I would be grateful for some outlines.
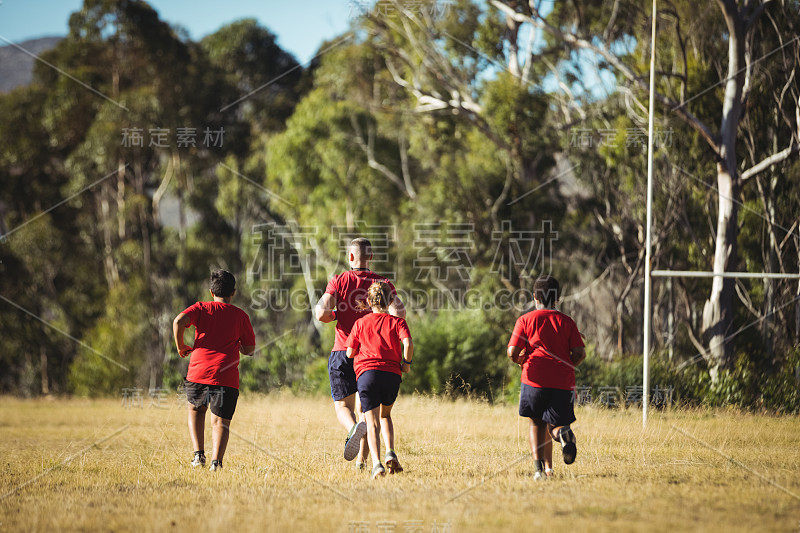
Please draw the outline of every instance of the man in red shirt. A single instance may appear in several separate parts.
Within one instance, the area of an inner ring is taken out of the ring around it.
[[[569,425],[576,420],[574,413],[575,367],[583,361],[586,355],[583,341],[575,323],[570,317],[556,310],[555,305],[559,296],[559,283],[553,276],[542,276],[534,283],[534,310],[520,317],[517,321],[508,345],[507,355],[512,361],[522,366],[521,389],[519,415],[530,418],[529,440],[535,464],[535,479],[545,479],[552,476],[552,439],[560,441],[565,465],[574,462],[577,453],[575,437]]]
[[[351,269],[332,278],[328,284],[325,292],[315,307],[316,318],[323,323],[336,321],[335,340],[328,364],[331,393],[337,418],[348,431],[344,452],[345,459],[349,461],[358,456],[357,467],[365,468],[366,448],[365,437],[367,430],[365,422],[358,423],[355,416],[357,384],[352,360],[347,358],[345,342],[356,320],[371,312],[370,308],[363,309],[356,304],[366,301],[368,288],[374,281],[383,281],[389,284],[394,298],[387,313],[401,318],[405,318],[405,309],[391,282],[368,269],[373,256],[370,241],[364,237],[352,240],[348,248],[348,258]]]
[[[404,319],[386,314],[393,297],[390,284],[379,281],[370,286],[367,297],[367,303],[373,312],[359,319],[354,325],[346,342],[346,354],[348,358],[353,358],[361,409],[365,416],[368,430],[367,438],[373,461],[372,479],[385,475],[385,469],[380,460],[380,438],[378,434],[379,424],[387,449],[385,461],[391,474],[403,472],[394,449],[394,430],[391,411],[398,394],[402,373],[409,372],[414,350],[409,328]]]
[[[212,430],[213,452],[210,470],[222,469],[222,461],[226,448],[231,420],[237,404],[239,392],[239,354],[252,355],[255,350],[255,336],[250,320],[246,312],[230,303],[235,291],[235,277],[225,270],[217,270],[211,273],[210,290],[213,302],[198,302],[180,313],[173,322],[173,334],[180,357],[191,355],[185,386],[189,405],[188,423],[194,450],[193,466],[205,465],[204,442],[204,426],[206,410],[210,407],[212,414]],[[187,346],[184,341],[184,330],[192,325],[196,327],[193,347]]]

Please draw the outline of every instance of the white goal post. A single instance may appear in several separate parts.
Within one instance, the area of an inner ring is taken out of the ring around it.
[[[674,278],[711,278],[715,277],[745,279],[800,279],[800,274],[790,273],[767,273],[733,272],[688,271],[650,270],[648,262],[645,269],[645,303],[644,314],[643,365],[643,427],[646,427],[647,420],[649,375],[650,329],[652,311],[650,303],[651,277]],[[649,256],[649,248],[647,251]]]
[[[651,277],[662,277],[711,278],[715,277],[732,278],[779,279],[800,279],[800,274],[768,273],[734,272],[679,271],[659,270],[652,270],[651,243],[652,221],[652,209],[653,153],[655,74],[655,49],[657,0],[653,0],[652,5],[650,73],[648,125],[646,217],[645,269],[644,292],[643,343],[643,388],[642,404],[643,428],[646,427],[648,413],[649,391],[649,360],[651,328]]]

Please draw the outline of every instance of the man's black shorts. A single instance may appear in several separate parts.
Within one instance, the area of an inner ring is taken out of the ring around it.
[[[542,420],[554,426],[565,426],[575,422],[574,407],[574,393],[570,390],[534,387],[522,382],[519,407],[519,416]]]
[[[346,358],[346,349],[339,351],[332,351],[329,359],[328,366],[332,398],[336,401],[343,400],[349,396],[354,394],[358,391],[355,372],[353,368],[353,359]]]
[[[208,405],[212,413],[221,418],[231,420],[235,411],[238,400],[239,392],[236,388],[218,385],[213,385],[197,383],[185,380],[185,388],[188,402],[197,407]]]
[[[398,394],[401,381],[401,376],[396,373],[378,370],[367,370],[359,376],[357,383],[362,412],[367,412],[382,405],[390,406],[394,403]]]

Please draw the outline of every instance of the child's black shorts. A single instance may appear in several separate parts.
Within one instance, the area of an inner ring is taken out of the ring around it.
[[[332,351],[329,359],[328,366],[331,393],[333,400],[338,401],[342,400],[358,391],[355,372],[353,368],[353,359],[347,358],[345,349],[340,351]]]
[[[360,375],[357,382],[362,412],[367,412],[382,405],[388,406],[393,404],[397,398],[401,381],[401,376],[396,373],[378,370],[367,370]]]
[[[568,390],[534,387],[522,382],[519,407],[519,416],[542,420],[554,426],[565,426],[575,422],[574,407],[574,391]]]
[[[208,405],[212,413],[221,418],[231,420],[235,411],[238,400],[239,392],[236,388],[218,385],[213,385],[197,383],[185,380],[185,388],[188,402],[197,407]]]

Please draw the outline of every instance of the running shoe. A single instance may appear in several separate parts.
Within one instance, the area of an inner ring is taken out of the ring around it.
[[[564,463],[568,465],[574,462],[577,454],[576,441],[574,434],[569,426],[560,428],[558,439],[561,444]]]
[[[541,481],[545,479],[543,471],[543,461],[540,459],[533,459],[534,467],[534,481]]]
[[[221,471],[222,469],[222,465],[221,461],[217,460],[212,460],[209,469],[211,471]]]
[[[390,474],[400,473],[404,471],[400,464],[395,452],[390,450],[386,454],[385,459],[386,467],[388,467]]]
[[[195,452],[194,455],[191,465],[192,467],[205,466],[206,462],[206,458],[203,452]]]
[[[367,431],[366,423],[362,421],[352,427],[345,442],[344,453],[344,458],[348,461],[355,459],[359,452],[361,439],[366,435]]]
[[[381,477],[385,476],[386,471],[383,464],[379,463],[375,465],[372,471],[372,479],[376,479],[379,475]]]

